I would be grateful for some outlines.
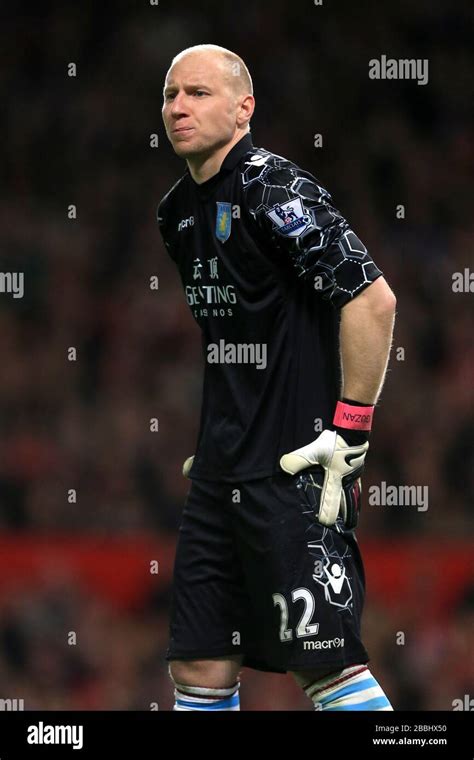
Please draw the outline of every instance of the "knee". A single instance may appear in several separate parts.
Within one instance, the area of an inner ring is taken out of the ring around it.
[[[298,671],[292,671],[291,674],[297,683],[304,688],[304,685],[319,680],[325,679],[331,676],[336,675],[340,672],[340,669],[335,671],[334,668],[330,668],[311,669]]]
[[[233,687],[239,679],[239,675],[241,667],[240,659],[216,659],[205,660],[174,660],[170,662],[169,669],[169,674],[174,683],[179,684],[214,689],[223,689]]]

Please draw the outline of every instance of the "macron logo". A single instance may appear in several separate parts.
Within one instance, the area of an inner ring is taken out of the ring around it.
[[[34,745],[45,744],[67,744],[72,745],[74,750],[83,748],[83,726],[71,725],[62,725],[56,726],[45,724],[41,721],[36,726],[35,724],[28,726],[27,742]]]
[[[184,229],[186,228],[194,225],[194,216],[190,216],[189,218],[186,218],[180,221],[178,225],[178,232],[180,232]]]

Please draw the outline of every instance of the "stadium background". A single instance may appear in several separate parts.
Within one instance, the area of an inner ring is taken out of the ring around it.
[[[472,692],[474,597],[472,576],[473,412],[472,294],[452,291],[452,274],[472,265],[473,218],[468,206],[473,154],[468,69],[473,14],[468,2],[330,3],[316,6],[310,1],[261,3],[143,2],[34,4],[22,14],[10,4],[2,10],[0,86],[3,101],[0,272],[25,272],[25,294],[21,300],[0,292],[0,699],[24,699],[25,709],[171,709],[173,696],[165,662],[170,581],[179,517],[189,484],[180,474],[183,460],[193,452],[198,420],[202,369],[199,334],[185,303],[177,273],[166,257],[155,219],[156,204],[184,170],[165,137],[160,115],[162,82],[173,54],[194,43],[213,42],[233,49],[245,59],[253,76],[257,105],[252,124],[253,143],[293,159],[321,179],[374,256],[399,299],[394,348],[404,348],[404,360],[393,359],[375,424],[364,482],[365,500],[358,536],[366,562],[368,594],[363,631],[374,671],[397,709],[452,709],[452,701]],[[290,678],[243,670],[242,709],[311,709],[311,705]],[[381,57],[429,59],[429,83],[369,80],[368,60]],[[429,486],[429,508],[369,505],[368,487],[381,484]],[[67,219],[69,203],[77,206],[77,219]],[[69,62],[77,63],[77,77],[66,75]],[[323,134],[323,148],[314,148],[314,134]],[[159,291],[150,290],[150,277],[159,276]],[[77,361],[68,361],[68,347],[77,348]],[[405,219],[396,218],[397,204],[405,205]],[[152,133],[160,135],[158,148],[149,146]],[[159,419],[159,432],[150,431],[151,418]],[[77,489],[77,502],[68,499],[69,489]]]

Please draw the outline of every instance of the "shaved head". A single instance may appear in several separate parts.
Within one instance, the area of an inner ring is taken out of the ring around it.
[[[253,95],[253,85],[249,70],[242,58],[232,51],[220,46],[212,44],[200,44],[185,49],[176,55],[171,62],[170,70],[177,63],[187,56],[199,54],[207,54],[208,59],[214,59],[221,64],[222,70],[226,82],[236,96],[249,94]]]
[[[204,44],[184,49],[173,58],[164,82],[162,114],[168,138],[179,156],[185,158],[195,181],[204,181],[213,172],[217,172],[226,154],[250,129],[250,122],[255,106],[252,82],[247,66],[239,56],[231,51],[216,45]]]

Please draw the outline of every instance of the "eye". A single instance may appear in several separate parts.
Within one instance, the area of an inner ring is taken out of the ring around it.
[[[208,94],[203,90],[196,90],[194,94],[197,96],[200,96]]]
[[[168,101],[174,98],[175,96],[175,94],[173,93],[168,93],[164,96],[164,100],[167,101]]]

